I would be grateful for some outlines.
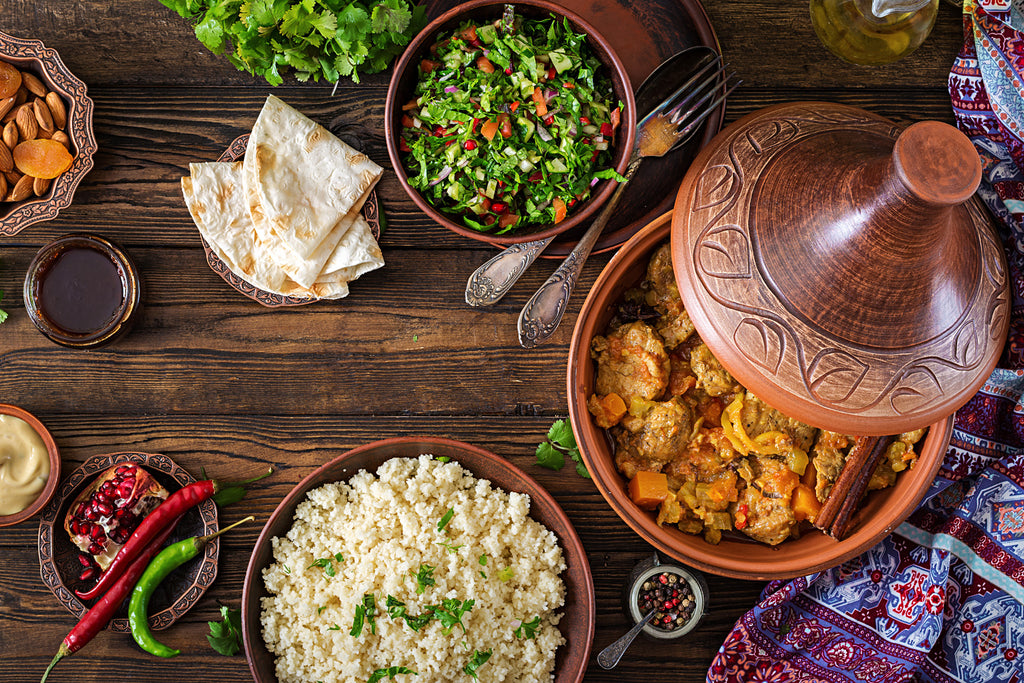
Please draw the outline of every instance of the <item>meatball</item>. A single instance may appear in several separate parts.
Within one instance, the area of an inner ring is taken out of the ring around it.
[[[736,381],[713,355],[706,344],[702,343],[693,349],[690,355],[690,362],[692,371],[697,378],[697,387],[703,390],[710,396],[722,396],[729,393],[733,393],[739,387]]]
[[[689,408],[674,398],[666,402],[654,403],[643,416],[629,422],[629,429],[622,432],[621,438],[617,438],[623,454],[616,453],[616,461],[619,468],[629,479],[633,476],[624,472],[623,465],[631,467],[634,475],[636,470],[660,471],[665,464],[671,461],[685,449],[690,438],[693,425],[693,414]]]
[[[654,327],[663,338],[666,349],[673,349],[694,334],[695,328],[682,303],[673,271],[670,246],[667,242],[659,248],[648,264],[645,283],[646,288],[645,302],[661,315]]]
[[[793,490],[799,481],[798,477],[781,462],[770,458],[762,457],[754,459],[753,464],[756,477],[752,485],[743,489],[736,506],[746,505],[747,522],[742,531],[753,539],[771,545],[776,545],[790,536],[797,523],[796,519],[790,504]]]
[[[591,347],[591,355],[597,362],[596,393],[603,396],[612,393],[619,395],[628,407],[633,397],[651,400],[658,398],[663,394],[667,386],[670,373],[670,361],[662,343],[655,331],[645,323],[638,321],[621,326],[607,337],[595,337]]]

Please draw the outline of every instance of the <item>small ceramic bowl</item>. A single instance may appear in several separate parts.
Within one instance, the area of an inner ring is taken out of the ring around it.
[[[70,150],[74,158],[72,166],[51,182],[47,191],[41,196],[33,196],[20,202],[0,202],[0,235],[13,235],[32,224],[56,217],[59,211],[71,204],[76,188],[94,164],[93,158],[97,145],[93,130],[93,102],[86,94],[86,85],[71,73],[54,49],[45,47],[41,41],[17,38],[0,32],[0,59],[23,71],[35,75],[49,91],[55,92],[61,99],[66,109],[67,122],[65,130],[70,142]]]
[[[141,280],[137,269],[127,253],[111,241],[95,235],[77,233],[63,236],[42,247],[30,263],[24,280],[23,300],[30,319],[45,336],[55,343],[71,348],[89,349],[106,345],[127,332],[140,308],[141,294]]]
[[[418,66],[437,36],[455,29],[460,24],[469,20],[488,21],[499,19],[507,3],[499,0],[471,0],[442,14],[419,33],[408,46],[395,67],[387,95],[384,118],[385,138],[388,153],[399,182],[419,208],[437,223],[461,235],[501,246],[542,239],[566,232],[590,220],[605,201],[609,199],[617,184],[609,179],[595,185],[590,199],[575,206],[563,221],[505,235],[482,233],[455,221],[447,215],[437,210],[409,184],[403,161],[398,148],[401,129],[402,105],[411,99],[418,76]],[[552,15],[566,18],[575,30],[586,35],[590,46],[609,72],[616,98],[624,104],[624,108],[612,165],[620,174],[625,172],[634,143],[636,116],[633,88],[625,67],[608,42],[594,27],[572,11],[546,0],[520,0],[513,3],[517,15],[540,18]]]
[[[48,503],[55,493],[61,474],[61,460],[58,449],[51,435],[42,423],[34,416],[28,412],[16,406],[5,404],[0,404],[0,414],[13,416],[22,420],[29,424],[41,438],[46,448],[49,461],[49,474],[45,485],[42,491],[33,503],[23,510],[15,514],[0,516],[0,527],[14,525],[33,517]]]
[[[602,495],[615,511],[638,534],[663,553],[683,563],[717,575],[754,580],[791,578],[833,567],[871,547],[905,520],[928,490],[942,462],[951,433],[952,415],[932,424],[920,447],[916,466],[900,474],[894,486],[869,493],[852,518],[850,532],[840,542],[812,528],[773,547],[752,540],[737,532],[725,534],[719,545],[708,544],[701,535],[686,534],[673,525],[658,526],[655,512],[641,509],[629,497],[626,480],[616,469],[612,440],[595,423],[586,405],[594,391],[595,369],[590,353],[591,341],[596,335],[603,335],[626,291],[639,285],[645,275],[647,264],[653,252],[669,238],[671,214],[666,214],[632,237],[601,272],[582,308],[573,333],[567,370],[567,388],[570,419],[583,459]]]
[[[270,516],[256,543],[245,575],[242,599],[243,642],[251,673],[256,683],[276,683],[275,660],[264,644],[261,623],[261,599],[268,596],[261,573],[273,560],[271,540],[275,537],[283,537],[291,527],[296,507],[305,500],[309,491],[327,483],[347,480],[362,470],[373,472],[387,460],[397,457],[416,457],[424,453],[453,459],[478,478],[486,479],[504,490],[525,493],[531,497],[530,516],[545,525],[557,536],[567,567],[562,576],[566,591],[565,604],[560,610],[562,617],[558,625],[567,642],[558,648],[554,673],[554,683],[580,683],[586,669],[596,621],[594,586],[586,554],[567,516],[547,491],[526,474],[497,455],[468,444],[441,438],[393,438],[371,443],[352,450],[321,466],[296,485]]]

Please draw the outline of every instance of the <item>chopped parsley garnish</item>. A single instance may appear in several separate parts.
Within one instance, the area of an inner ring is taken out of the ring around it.
[[[450,543],[452,542],[446,540],[436,544],[442,546],[448,553],[455,554],[458,550],[462,548],[464,544],[454,545]]]
[[[317,614],[318,616],[322,614],[324,610],[326,610],[327,607],[328,606],[324,605],[317,608]]]
[[[338,624],[334,624],[327,629],[330,631],[340,631],[342,627]]]
[[[479,564],[483,566],[487,566],[487,561],[488,559],[486,554],[482,554],[478,559]]]
[[[390,666],[392,667],[378,669],[373,672],[367,682],[368,683],[377,683],[385,678],[392,679],[397,675],[404,674],[418,675],[418,673],[406,667],[400,666]]]
[[[488,661],[493,651],[489,649],[485,651],[475,651],[474,654],[463,668],[463,672],[475,679],[478,679],[477,672],[480,667]]]
[[[462,621],[462,617],[466,612],[470,611],[475,603],[475,600],[469,599],[461,602],[456,598],[442,600],[442,605],[429,605],[425,608],[433,617],[439,620],[444,628],[444,631],[447,635],[457,624],[465,633],[465,627]]]
[[[447,456],[439,456],[435,459],[439,462],[443,463],[447,463],[451,461],[451,457]]]
[[[365,621],[369,623],[372,634],[376,635],[376,628],[375,619],[377,612],[375,597],[373,593],[364,595],[361,603],[356,605],[352,629],[350,631],[350,635],[354,637],[361,635],[362,629]]]
[[[336,574],[335,562],[339,563],[344,562],[344,556],[339,552],[332,557],[326,557],[317,559],[312,562],[307,569],[317,567],[322,569],[326,577],[334,577]]]
[[[506,566],[498,571],[497,575],[500,581],[506,582],[510,580],[514,577],[515,573],[514,568],[510,566]]]
[[[438,522],[437,525],[437,529],[439,532],[444,530],[454,516],[454,508],[449,508]]]
[[[574,462],[579,476],[586,478],[591,478],[582,460],[571,426],[564,420],[560,419],[554,422],[547,434],[546,439],[537,446],[535,454],[537,464],[548,469],[561,470],[565,463],[565,455],[569,455]]]
[[[436,582],[433,577],[433,572],[435,567],[425,564],[421,564],[415,576],[417,584],[417,593],[420,594],[424,593],[426,587],[436,585]]]
[[[283,569],[283,570],[285,573],[290,575],[291,574],[291,570],[289,566],[285,564],[286,565],[282,565]]]
[[[514,630],[514,634],[517,638],[534,639],[539,628],[540,624],[540,615],[529,621],[524,621]]]

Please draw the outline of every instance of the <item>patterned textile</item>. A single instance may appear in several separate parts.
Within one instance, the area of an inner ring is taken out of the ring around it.
[[[739,620],[720,649],[707,674],[708,682],[881,682],[915,681],[1001,683],[1024,683],[1024,173],[1024,38],[1024,16],[1014,10],[987,13],[973,0],[964,1],[965,43],[950,73],[949,88],[958,125],[975,143],[983,162],[982,198],[1003,225],[1014,298],[1010,338],[1000,365],[977,395],[956,414],[952,438],[941,470],[923,504],[895,533],[861,556],[834,569],[787,582],[777,581],[766,586],[757,605]]]

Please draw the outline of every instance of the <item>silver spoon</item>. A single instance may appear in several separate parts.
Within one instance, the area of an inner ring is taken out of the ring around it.
[[[604,649],[598,654],[597,659],[598,664],[604,669],[608,670],[614,668],[617,664],[630,645],[646,624],[653,618],[657,611],[657,607],[650,610],[638,623],[625,634]]]
[[[713,59],[672,93],[637,125],[636,140],[625,175],[625,180],[620,182],[613,196],[566,259],[525,305],[518,320],[519,342],[525,348],[532,348],[545,341],[552,335],[565,313],[574,287],[585,262],[598,238],[613,213],[626,186],[645,157],[660,157],[689,139],[700,127],[703,122],[741,81],[729,85],[720,56],[715,54]]]
[[[465,298],[467,304],[474,307],[492,305],[503,297],[520,277],[553,240],[553,237],[512,245],[483,264],[471,275],[467,283]],[[659,102],[661,93],[674,91],[696,70],[706,64],[705,60],[718,56],[713,49],[703,46],[695,46],[678,53],[661,64],[645,80],[637,91],[636,98],[637,111],[643,116],[651,112]]]

